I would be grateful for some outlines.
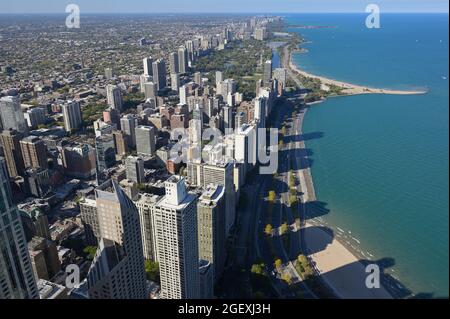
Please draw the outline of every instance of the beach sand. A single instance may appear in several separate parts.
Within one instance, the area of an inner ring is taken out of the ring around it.
[[[365,267],[357,258],[329,233],[321,228],[307,223],[302,230],[304,232],[305,246],[306,250],[313,252],[307,255],[313,263],[322,280],[333,290],[337,297],[345,299],[391,299],[392,297],[382,286],[378,289],[370,289],[366,287],[366,279],[368,275],[365,271]]]
[[[322,225],[314,225],[307,223],[301,228],[303,243],[303,248],[307,256],[312,262],[316,270],[320,275],[322,280],[333,290],[335,295],[339,298],[348,299],[392,299],[391,295],[385,288],[381,287],[377,289],[368,289],[366,286],[366,279],[368,275],[365,271],[366,267],[356,256],[335,238],[330,229]],[[306,203],[313,202],[317,200],[310,168],[308,167],[297,171],[300,187],[302,194],[302,202]],[[298,129],[302,132],[303,121],[307,110],[299,115]],[[307,148],[302,140],[296,143],[295,148]]]
[[[332,85],[337,86],[343,89],[341,94],[345,95],[375,94],[405,95],[410,95],[425,94],[428,92],[425,90],[395,90],[387,89],[373,88],[362,86],[327,78],[320,76],[314,75],[306,72],[300,69],[293,62],[292,57],[292,53],[286,45],[284,48],[284,55],[289,55],[289,63],[288,68],[293,72],[308,78],[315,79],[319,79],[323,85],[328,86]]]

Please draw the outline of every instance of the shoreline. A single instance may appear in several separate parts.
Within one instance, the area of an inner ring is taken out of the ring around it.
[[[356,255],[340,241],[320,227],[327,227],[321,222],[314,226],[311,222],[305,222],[301,230],[304,233],[301,239],[304,243],[304,254],[311,260],[316,271],[325,285],[335,294],[337,298],[346,299],[392,299],[393,295],[382,286],[378,289],[367,289],[365,282],[367,275],[364,265]],[[305,203],[317,201],[316,193],[313,180],[312,172],[310,167],[304,168],[300,166],[296,173],[300,182],[300,189],[302,193],[302,202]],[[296,72],[291,69],[292,57],[290,54],[288,60],[285,54],[280,60],[282,67],[286,67],[289,75],[296,82],[299,87],[302,87],[299,79],[294,77]],[[298,119],[298,134],[303,135],[303,123],[308,110],[304,107]],[[306,145],[305,141],[296,142],[295,148],[302,149],[306,149]],[[325,248],[317,249],[320,244],[326,243]],[[287,46],[283,49],[286,55]],[[314,104],[324,102],[318,100]]]
[[[309,73],[300,69],[299,66],[294,63],[293,58],[293,50],[289,50],[289,49],[286,45],[283,49],[283,55],[288,55],[287,64],[285,67],[295,74],[300,75],[307,78],[313,79],[317,79],[321,81],[322,85],[329,86],[336,86],[342,89],[342,94],[336,95],[337,96],[347,96],[367,94],[378,94],[401,95],[418,95],[427,94],[428,90],[398,90],[375,88],[365,86],[357,85],[320,76]],[[298,52],[302,53],[301,51]]]
[[[324,230],[317,227],[326,227],[321,222],[318,226],[311,223],[305,222],[302,228],[305,249],[304,253],[312,262],[315,270],[323,281],[333,292],[338,298],[345,299],[391,299],[394,297],[382,286],[378,289],[368,289],[365,285],[365,281],[367,277],[365,270],[365,266],[355,254],[341,242],[333,236]],[[311,169],[310,167],[296,171],[299,178],[302,195],[302,203],[312,202],[317,201]],[[300,115],[299,124],[299,129],[301,135],[303,132],[303,122],[308,109],[306,107]],[[305,141],[300,141],[300,148],[306,149]],[[319,251],[318,246],[324,243],[328,245]]]

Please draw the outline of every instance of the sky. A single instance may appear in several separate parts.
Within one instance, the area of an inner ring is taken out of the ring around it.
[[[359,12],[364,13],[368,4],[377,4],[382,12],[449,12],[448,0],[10,0],[1,2],[0,13],[60,13],[64,14],[66,5],[71,3],[79,5],[81,13],[208,13],[291,13],[314,12]]]

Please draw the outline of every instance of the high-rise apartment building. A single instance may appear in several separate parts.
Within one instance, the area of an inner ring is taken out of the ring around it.
[[[195,194],[187,193],[184,179],[178,176],[172,176],[165,184],[166,194],[154,207],[154,224],[157,254],[160,267],[161,289],[161,297],[164,299],[196,299],[200,297],[199,290],[199,269],[198,246],[197,217],[197,197]]]
[[[171,74],[175,74],[179,73],[180,69],[179,68],[179,61],[178,52],[174,52],[170,53],[170,72]]]
[[[153,76],[153,69],[152,65],[153,63],[153,59],[150,57],[146,58],[144,58],[143,61],[144,75],[147,76]]]
[[[223,186],[212,185],[208,185],[198,201],[197,208],[198,231],[199,253],[199,259],[209,261],[213,268],[213,274],[214,282],[217,282],[222,274],[225,265],[226,255],[226,237],[225,228],[226,224],[225,215],[225,190]]]
[[[166,65],[164,60],[162,59],[156,60],[158,61],[153,62],[153,81],[156,85],[158,91],[165,89],[167,85],[166,72]]]
[[[265,86],[269,86],[272,79],[272,69],[273,63],[272,65],[272,60],[267,60],[264,65],[264,72],[263,83]]]
[[[178,50],[179,72],[180,74],[184,74],[188,72],[188,52],[186,48],[184,47],[180,47]]]
[[[68,133],[79,128],[82,123],[82,117],[81,112],[80,103],[76,101],[68,101],[68,102],[62,105],[61,107],[63,115],[65,129]]]
[[[0,98],[0,117],[2,126],[4,130],[14,129],[26,135],[28,134],[28,126],[25,120],[24,115],[21,109],[20,100],[18,96],[6,96]]]
[[[20,143],[21,139],[24,137],[22,133],[14,130],[4,130],[0,135],[0,140],[3,146],[3,150],[7,168],[10,177],[13,178],[23,175],[25,167],[22,154]]]
[[[120,88],[118,86],[109,84],[106,89],[107,93],[107,98],[108,104],[112,109],[116,109],[120,112],[122,109],[123,104],[122,95]]]
[[[144,299],[148,298],[139,217],[136,206],[115,181],[108,181],[96,189],[96,200],[100,234],[99,247],[88,274],[88,285],[89,297],[93,299]]]
[[[21,149],[22,154],[25,168],[35,168],[33,169],[41,168],[46,169],[48,168],[47,155],[47,148],[43,140],[38,137],[34,136],[28,136],[20,141]]]

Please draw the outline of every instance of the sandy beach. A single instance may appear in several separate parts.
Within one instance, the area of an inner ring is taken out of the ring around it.
[[[368,274],[365,271],[365,267],[354,254],[335,238],[328,228],[321,225],[316,225],[306,222],[301,229],[303,241],[303,248],[307,257],[311,260],[317,272],[338,298],[349,299],[393,299],[388,291],[382,287],[378,289],[368,289],[365,283]],[[308,167],[297,171],[300,187],[302,194],[302,202],[306,203],[313,202],[317,200],[310,168]],[[299,115],[298,124],[298,130],[302,134],[302,127],[307,108]],[[296,142],[295,148],[307,148],[303,141]]]
[[[323,85],[328,86],[332,85],[337,86],[343,89],[342,92],[345,95],[375,94],[405,95],[412,95],[425,94],[428,92],[424,90],[395,90],[387,89],[373,88],[362,86],[327,78],[315,75],[308,73],[298,68],[292,60],[292,53],[286,45],[284,48],[284,55],[289,55],[289,63],[288,68],[293,72],[308,78],[315,79],[319,79]]]

